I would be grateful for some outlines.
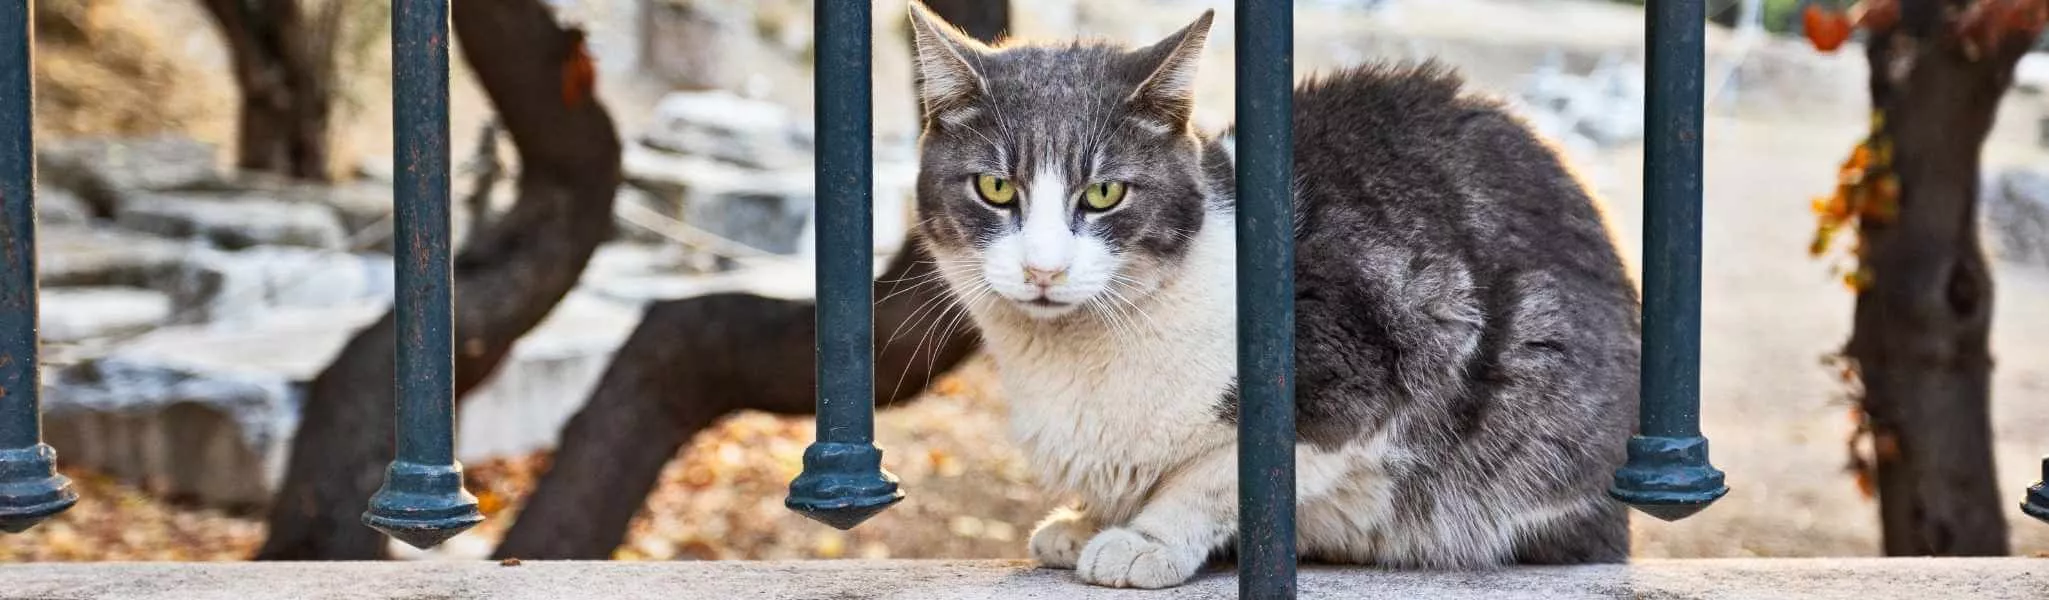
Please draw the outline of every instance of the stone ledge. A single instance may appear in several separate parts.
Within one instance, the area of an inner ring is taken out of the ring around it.
[[[0,600],[73,600],[452,599],[551,600],[596,599],[783,600],[901,599],[906,600],[1035,599],[1084,600],[1138,598],[1217,599],[1236,598],[1236,584],[1227,570],[1208,573],[1185,587],[1159,592],[1102,589],[1080,585],[1066,572],[1033,569],[1023,561],[844,561],[754,562],[528,562],[514,567],[482,562],[289,563],[145,563],[0,565]],[[2040,599],[2049,587],[2049,560],[2021,558],[1961,559],[1761,559],[1647,560],[1626,566],[1530,567],[1478,573],[1395,572],[1353,568],[1311,567],[1301,572],[1301,599],[1384,597],[1426,599],[1721,598],[1935,599]]]

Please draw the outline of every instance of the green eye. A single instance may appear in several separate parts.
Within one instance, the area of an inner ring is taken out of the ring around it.
[[[976,190],[983,200],[993,205],[1001,206],[1010,204],[1014,200],[1016,192],[1015,188],[1010,181],[1002,177],[988,174],[984,174],[976,176]]]
[[[1126,194],[1126,185],[1120,182],[1097,182],[1089,185],[1086,189],[1083,200],[1085,206],[1092,210],[1103,211],[1111,209],[1120,203]]]

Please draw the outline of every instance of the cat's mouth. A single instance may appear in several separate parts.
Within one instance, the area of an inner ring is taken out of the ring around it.
[[[1045,296],[1024,300],[1014,300],[1018,308],[1028,315],[1041,319],[1057,318],[1068,314],[1079,305],[1077,303],[1057,301]]]

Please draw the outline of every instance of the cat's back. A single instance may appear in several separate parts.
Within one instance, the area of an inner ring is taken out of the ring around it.
[[[1604,492],[1635,419],[1638,359],[1637,295],[1594,199],[1556,153],[1497,100],[1470,91],[1455,73],[1434,63],[1365,66],[1303,82],[1294,95],[1298,429],[1308,442],[1330,446],[1386,434],[1395,448],[1385,478],[1400,522],[1430,524],[1391,539],[1376,553],[1338,556],[1419,565],[1475,564],[1509,558],[1537,562],[1608,561],[1627,556],[1626,514]],[[1479,498],[1513,498],[1518,505],[1555,508],[1542,519],[1461,512]],[[1466,555],[1433,554],[1442,547],[1475,549]],[[1531,546],[1518,540],[1564,540]]]
[[[1556,151],[1494,97],[1472,91],[1454,70],[1433,61],[1414,63],[1384,63],[1354,67],[1305,81],[1295,89],[1293,112],[1298,243],[1350,245],[1363,233],[1404,246],[1462,254],[1511,271],[1568,265],[1604,274],[1595,285],[1628,288],[1612,236],[1592,195]]]

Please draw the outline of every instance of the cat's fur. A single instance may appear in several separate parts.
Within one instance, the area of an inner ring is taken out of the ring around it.
[[[1455,74],[1427,65],[1358,67],[1304,83],[1294,95],[1298,530],[1304,559],[1418,568],[1477,568],[1509,563],[1618,562],[1628,555],[1627,513],[1603,492],[1635,422],[1640,303],[1594,202],[1557,156],[1495,102],[1464,93]],[[1210,14],[1150,48],[1127,49],[1100,42],[983,46],[913,4],[919,94],[926,113],[918,184],[919,234],[997,360],[1015,437],[1049,491],[1079,499],[1076,508],[1056,511],[1030,537],[1029,552],[1046,566],[1076,568],[1085,581],[1112,586],[1163,587],[1182,583],[1235,537],[1237,473],[1233,142],[1230,133],[1204,138],[1189,123],[1195,63],[1211,24]],[[1104,213],[1079,209],[1082,187],[1097,180],[1127,183],[1124,203]],[[1001,208],[980,199],[973,180],[987,172],[1017,184],[1017,201]],[[1032,279],[1027,264],[1060,277]]]

